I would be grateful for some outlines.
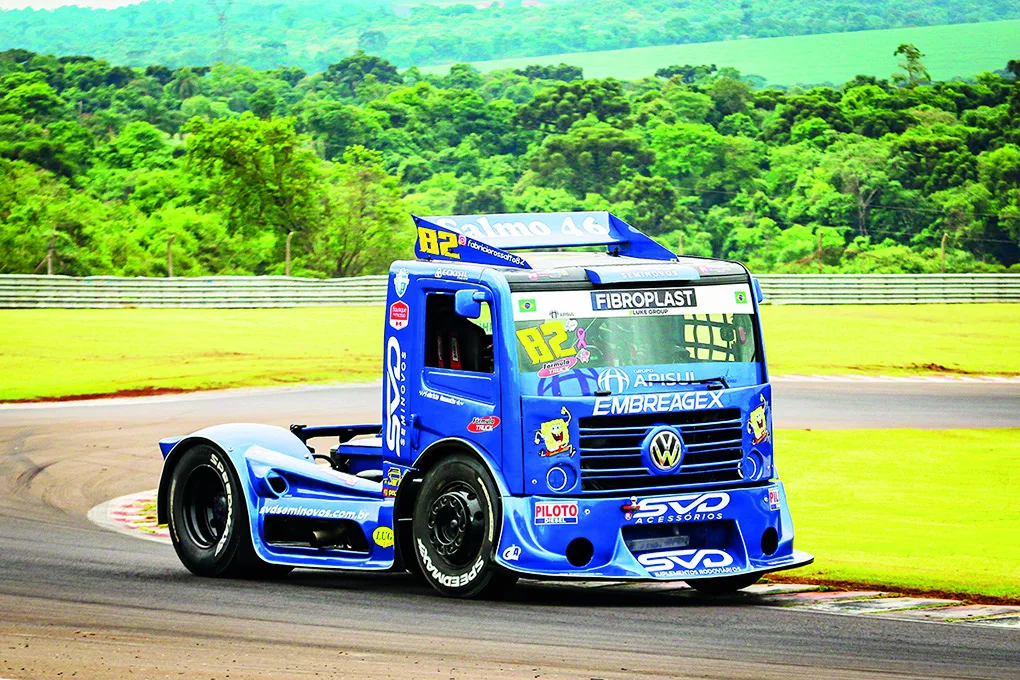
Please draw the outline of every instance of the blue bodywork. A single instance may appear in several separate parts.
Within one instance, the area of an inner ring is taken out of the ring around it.
[[[492,558],[508,570],[536,577],[683,580],[768,572],[807,564],[812,556],[793,550],[793,525],[773,459],[771,389],[757,324],[760,289],[742,264],[677,256],[608,213],[559,213],[555,214],[416,218],[418,260],[393,263],[389,276],[383,356],[382,424],[283,428],[252,424],[220,425],[159,442],[165,460],[157,502],[163,523],[174,464],[192,444],[207,443],[226,453],[243,487],[254,549],[265,562],[304,567],[369,570],[400,568],[402,540],[407,542],[416,485],[425,471],[449,452],[469,453],[486,465],[502,497],[502,529]],[[594,369],[573,358],[530,372],[520,362],[518,327],[543,294],[562,288],[561,300],[591,300],[587,314],[614,299],[594,296],[601,291],[633,291],[640,304],[657,305],[655,290],[682,284],[706,299],[717,285],[746,308],[757,347],[753,363],[703,361],[682,367],[654,363]],[[490,307],[492,372],[436,366],[425,360],[427,296],[458,294],[459,312],[479,302]],[[311,522],[345,522],[365,539],[357,544],[322,548],[297,540],[288,526]],[[650,449],[663,431],[680,439],[680,453],[670,469],[657,468]],[[512,253],[513,249],[606,244],[608,253]],[[332,466],[317,462],[309,443],[333,439]]]

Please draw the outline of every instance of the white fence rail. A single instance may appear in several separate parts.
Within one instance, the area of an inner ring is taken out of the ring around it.
[[[1002,302],[1020,302],[1020,274],[877,274],[873,275],[763,275],[759,276],[766,299],[776,304],[852,304]]]
[[[128,307],[190,307],[235,308],[364,305],[380,305],[385,301],[387,276],[375,276],[324,280],[277,277],[140,278],[1,275],[0,280],[0,308],[105,308]],[[836,304],[1020,302],[1020,274],[949,274],[945,275],[763,275],[759,277],[767,300],[775,304]]]

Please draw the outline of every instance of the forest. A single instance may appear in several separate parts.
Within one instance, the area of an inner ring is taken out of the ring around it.
[[[220,62],[241,64],[262,70],[295,65],[309,71],[320,71],[361,49],[405,67],[638,47],[990,21],[1020,18],[1020,4],[1010,0],[915,0],[909,4],[887,0],[834,1],[820,0],[511,0],[481,0],[469,3],[440,0],[348,0],[326,3],[315,0],[152,0],[107,11],[69,6],[50,11],[25,9],[0,12],[0,49],[16,48],[64,55],[89,55],[138,68],[159,63],[175,68]]]
[[[294,276],[335,277],[383,272],[393,258],[410,256],[413,236],[409,215],[607,209],[681,253],[740,259],[757,272],[1020,272],[1020,61],[962,82],[930,82],[919,48],[903,44],[897,52],[902,67],[888,79],[860,76],[840,86],[784,90],[756,87],[733,68],[676,64],[638,81],[586,79],[576,66],[539,66],[481,74],[467,64],[454,65],[446,75],[428,75],[360,51],[312,74],[298,67],[263,69],[220,63],[210,67],[126,66],[84,56],[57,57],[16,48],[0,53],[0,273],[46,272],[47,254],[56,274],[166,276],[170,249],[176,275],[284,274],[286,245],[290,240]]]

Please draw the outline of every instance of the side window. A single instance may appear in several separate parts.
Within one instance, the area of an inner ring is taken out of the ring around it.
[[[488,302],[481,303],[481,313],[478,319],[469,319],[457,314],[454,309],[454,295],[445,293],[428,293],[426,297],[425,344],[425,367],[486,373],[493,373],[492,326],[491,309]]]

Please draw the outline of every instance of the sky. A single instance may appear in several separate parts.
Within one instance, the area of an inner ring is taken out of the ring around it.
[[[144,0],[0,0],[0,10],[31,8],[40,9],[54,9],[61,6],[74,5],[85,7],[107,8],[108,9],[141,2]]]

